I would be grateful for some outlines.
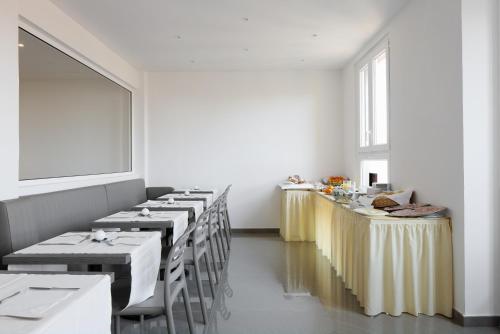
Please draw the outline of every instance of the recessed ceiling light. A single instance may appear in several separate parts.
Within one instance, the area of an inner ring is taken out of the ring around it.
[[[249,21],[249,18],[247,17],[243,17],[244,22],[245,21]]]
[[[177,39],[181,39],[182,37],[179,35],[176,36]]]
[[[305,62],[305,59],[301,59],[301,62]]]
[[[313,34],[312,37],[318,37],[318,34]]]
[[[245,51],[249,51],[249,49],[247,48],[242,49]]]
[[[24,46],[24,44],[22,43],[18,43],[18,47],[23,48]]]

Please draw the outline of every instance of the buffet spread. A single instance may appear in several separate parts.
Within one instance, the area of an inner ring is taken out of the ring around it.
[[[403,313],[432,315],[439,314],[451,317],[453,301],[452,248],[451,223],[443,207],[411,202],[413,190],[391,191],[387,184],[360,192],[350,180],[331,177],[318,182],[308,183],[301,179],[296,183],[289,181],[281,184],[282,213],[280,231],[282,238],[286,241],[308,241],[315,242],[318,249],[330,262],[336,273],[357,298],[367,315],[373,316],[383,312],[397,316]]]

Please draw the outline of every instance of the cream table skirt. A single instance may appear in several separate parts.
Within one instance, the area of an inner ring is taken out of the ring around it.
[[[309,191],[295,190],[287,190],[281,192],[281,211],[282,209],[281,218],[280,233],[285,241],[314,241],[316,232],[315,225],[314,206],[315,194]]]
[[[301,205],[314,206],[314,222],[316,244],[324,256],[328,258],[340,277],[357,298],[367,315],[376,315],[380,313],[386,313],[397,316],[404,312],[416,315],[420,313],[429,315],[440,314],[451,317],[453,300],[452,251],[452,238],[449,218],[406,219],[383,217],[365,217],[336,203],[326,196],[318,193],[308,192],[306,203]],[[298,227],[286,226],[286,231],[295,231]],[[296,212],[297,210],[289,209],[284,212]],[[288,234],[281,232],[285,240]],[[308,230],[302,225],[300,230]],[[300,196],[294,194],[296,201]],[[295,201],[286,201],[291,205]],[[288,223],[297,222],[289,219]]]

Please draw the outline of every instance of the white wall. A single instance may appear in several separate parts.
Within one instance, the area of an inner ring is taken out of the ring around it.
[[[0,155],[1,159],[0,168],[0,199],[17,198],[18,152],[19,145],[18,138],[18,77],[17,16],[17,0],[5,0],[0,2],[0,113]]]
[[[297,173],[309,179],[316,180],[323,176],[343,173],[342,141],[339,73],[326,71],[313,72],[235,72],[149,73],[147,82],[148,98],[148,181],[149,185],[198,186],[215,186],[222,191],[228,183],[234,184],[230,199],[232,222],[235,228],[279,228],[279,194],[276,185],[291,174]]]
[[[500,151],[498,131],[499,120],[498,109],[498,70],[499,8],[497,0],[462,0],[463,101],[464,159],[464,208],[465,230],[464,236],[465,262],[465,285],[466,315],[500,315],[500,226],[497,221],[500,216],[499,201],[499,163]]]
[[[388,35],[390,42],[390,146],[390,181],[395,188],[414,188],[419,202],[428,202],[450,208],[453,227],[455,308],[461,312],[465,312],[464,251],[464,220],[463,216],[464,192],[463,185],[462,132],[461,41],[460,2],[451,0],[416,0],[411,2],[360,52],[359,57],[384,35]],[[344,151],[347,174],[359,178],[356,141],[357,132],[354,69],[355,59],[343,70],[345,126],[346,131]]]
[[[144,105],[142,73],[131,66],[119,56],[74,21],[48,0],[6,0],[0,2],[0,95],[2,102],[2,109],[0,115],[0,153],[2,157],[2,163],[0,167],[0,200],[27,194],[58,190],[144,176]],[[19,141],[18,126],[19,113],[18,108],[18,86],[17,29],[19,25],[42,38],[48,40],[64,51],[104,74],[111,77],[133,91],[134,95],[133,106],[133,137],[133,173],[57,179],[46,181],[18,182]]]

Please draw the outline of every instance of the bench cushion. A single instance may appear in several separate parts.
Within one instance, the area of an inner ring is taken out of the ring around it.
[[[69,231],[89,230],[89,222],[107,215],[108,211],[106,192],[103,185],[95,186],[27,196],[16,199],[0,202],[0,229],[2,233],[0,237],[1,256]]]
[[[145,183],[143,179],[134,179],[125,181],[107,184],[104,185],[106,192],[108,207],[108,213],[110,214],[129,209],[132,207],[147,201]]]
[[[174,191],[174,187],[170,187],[166,186],[168,187],[148,187],[146,190],[147,194],[147,198],[148,200],[152,200],[156,199],[161,196],[172,193]]]

